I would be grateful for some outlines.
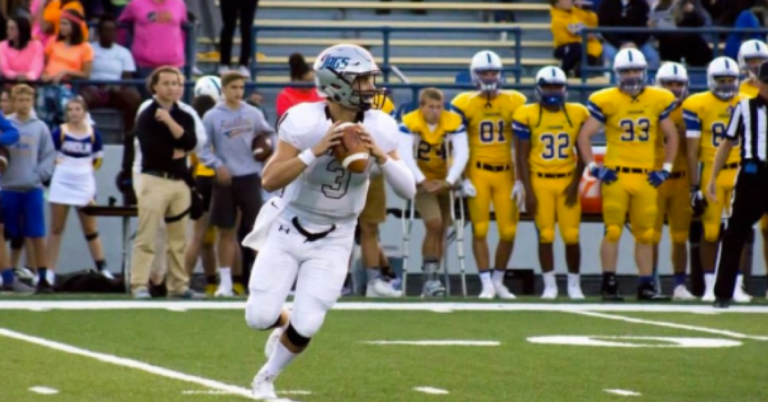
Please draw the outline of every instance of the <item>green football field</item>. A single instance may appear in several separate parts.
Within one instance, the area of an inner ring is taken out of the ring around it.
[[[275,383],[283,400],[306,402],[565,402],[638,401],[659,402],[765,402],[768,398],[768,305],[737,307],[724,312],[704,305],[588,304],[518,302],[501,304],[466,302],[423,303],[415,300],[391,302],[340,302],[306,352]],[[217,402],[249,399],[249,382],[265,359],[262,348],[268,333],[249,330],[244,323],[243,302],[136,302],[124,300],[33,300],[1,299],[0,304],[0,402]]]

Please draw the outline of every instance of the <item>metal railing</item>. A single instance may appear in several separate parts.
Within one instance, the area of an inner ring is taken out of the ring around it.
[[[664,34],[699,34],[706,38],[713,49],[713,56],[717,57],[721,55],[720,46],[722,35],[734,34],[741,35],[749,35],[756,34],[764,36],[768,36],[768,29],[764,28],[714,28],[710,27],[704,28],[663,28],[613,27],[599,27],[597,28],[585,28],[580,32],[582,41],[582,49],[586,50],[589,38],[589,34],[601,34],[605,33],[626,34],[647,34],[651,35]],[[582,77],[582,83],[586,83],[590,72],[604,73],[607,72],[613,74],[612,67],[589,66],[588,61],[587,52],[583,50],[581,63]],[[689,74],[706,73],[706,68],[688,68]],[[655,71],[649,71],[649,73],[655,73]]]
[[[285,70],[286,66],[276,66],[262,65],[258,61],[256,55],[258,51],[257,37],[260,31],[306,31],[357,32],[368,32],[381,33],[383,42],[382,57],[383,61],[380,66],[385,82],[389,82],[389,77],[392,65],[390,61],[391,57],[391,38],[392,34],[407,32],[446,32],[455,33],[460,32],[475,33],[479,32],[496,33],[506,32],[514,36],[514,42],[515,64],[505,68],[505,71],[513,71],[515,78],[515,84],[520,82],[522,51],[522,29],[518,27],[503,27],[491,26],[479,28],[418,27],[402,27],[382,26],[378,27],[364,26],[320,27],[304,27],[298,26],[264,27],[254,26],[253,31],[253,39],[251,45],[251,53],[254,57],[254,62],[251,66],[251,73],[256,81],[258,71],[266,71]],[[426,67],[408,67],[412,71],[458,71],[457,67],[443,66],[430,66]],[[345,41],[341,37],[340,42]]]

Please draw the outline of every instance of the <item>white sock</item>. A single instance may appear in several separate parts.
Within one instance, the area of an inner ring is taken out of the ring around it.
[[[367,274],[367,278],[369,283],[373,282],[376,279],[380,277],[380,270],[376,268],[367,268],[366,270]]]
[[[506,270],[501,270],[495,269],[492,274],[493,282],[500,284],[502,284],[503,283],[506,272]]]
[[[713,273],[705,273],[704,275],[705,287],[705,293],[709,293],[714,292],[715,280],[715,274]]]
[[[275,350],[261,370],[260,373],[266,372],[268,375],[272,375],[276,377],[282,372],[284,368],[288,366],[298,355],[289,351],[283,344],[282,341],[278,341]]]
[[[220,280],[219,287],[228,288],[232,288],[232,282],[231,269],[228,267],[221,267],[220,269],[219,267],[219,272]]]
[[[580,287],[580,274],[578,274],[568,273],[567,278],[569,288],[570,287]]]
[[[545,287],[546,288],[548,289],[553,288],[557,288],[555,273],[554,271],[549,271],[551,272],[546,272],[542,274],[543,279]]]
[[[742,290],[743,290],[744,285],[743,278],[743,274],[741,273],[740,272],[737,276],[736,280],[735,289]]]
[[[484,271],[480,271],[479,274],[481,281],[481,282],[483,289],[492,288],[493,284],[491,280],[491,272],[488,270]]]

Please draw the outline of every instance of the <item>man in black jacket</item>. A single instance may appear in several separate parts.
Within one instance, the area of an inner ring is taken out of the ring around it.
[[[190,189],[185,181],[189,173],[187,165],[187,153],[194,150],[197,142],[193,117],[180,109],[176,103],[178,93],[182,90],[179,70],[173,67],[160,67],[153,72],[148,81],[149,90],[155,95],[154,101],[137,118],[135,130],[142,155],[141,184],[138,189],[138,207],[139,221],[133,249],[131,272],[131,284],[134,297],[140,299],[151,297],[147,289],[151,263],[155,253],[155,241],[159,226],[164,217],[167,226],[168,263],[167,288],[170,296],[195,299],[198,295],[189,289],[189,278],[184,266],[184,253],[186,244],[185,231],[187,224],[187,214],[191,206]]]
[[[602,0],[598,12],[599,27],[648,28],[648,17],[650,10],[647,0]],[[653,46],[650,34],[646,33],[601,33],[604,39],[603,48],[603,56],[607,65],[612,65],[613,61],[618,50],[625,47],[635,47],[644,54],[650,70],[658,69],[660,60],[658,52]]]

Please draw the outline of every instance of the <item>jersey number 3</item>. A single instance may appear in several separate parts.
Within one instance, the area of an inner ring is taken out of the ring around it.
[[[505,142],[504,131],[504,121],[502,120],[495,121],[489,120],[482,120],[479,125],[479,134],[481,143]]]
[[[351,177],[351,172],[348,170],[343,168],[339,162],[335,158],[328,163],[326,167],[326,171],[333,173],[334,182],[331,184],[322,184],[321,190],[327,198],[336,199],[340,199],[347,193]]]
[[[622,130],[621,139],[622,142],[632,142],[636,141],[641,142],[647,142],[651,138],[649,133],[651,125],[651,121],[647,118],[640,118],[636,120],[628,119],[624,119],[619,122],[619,124]]]

